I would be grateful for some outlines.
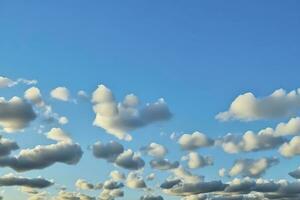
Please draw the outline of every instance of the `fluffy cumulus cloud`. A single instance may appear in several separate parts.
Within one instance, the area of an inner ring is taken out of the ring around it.
[[[9,167],[15,170],[20,172],[25,171],[36,169],[42,169],[52,165],[57,162],[66,164],[71,165],[77,164],[81,158],[83,153],[81,148],[78,144],[70,143],[60,142],[56,144],[47,145],[43,146],[39,145],[32,149],[24,149],[20,151],[19,155],[15,156],[0,157],[0,167]]]
[[[193,183],[203,181],[204,177],[202,176],[198,176],[200,175],[193,174],[189,171],[181,166],[180,167],[173,169],[172,172],[174,176],[175,181],[177,179],[178,179],[182,181],[184,183]]]
[[[23,129],[28,126],[30,122],[34,120],[36,117],[36,115],[31,105],[22,99],[18,97],[14,97],[7,101],[5,98],[0,97],[0,127],[6,132],[12,132],[19,131]]]
[[[54,183],[43,178],[32,178],[34,179],[13,175],[15,174],[8,174],[1,177],[0,178],[0,186],[24,186],[32,188],[45,188],[50,186]]]
[[[81,179],[78,179],[75,183],[76,188],[82,190],[90,190],[94,189],[94,185],[90,183],[85,180]]]
[[[47,138],[60,142],[70,142],[68,143],[72,142],[72,140],[69,135],[69,134],[65,132],[60,128],[53,128],[46,134]]]
[[[228,172],[229,175],[231,176],[235,176],[240,175],[246,177],[259,177],[266,172],[267,169],[279,163],[279,160],[276,158],[262,158],[258,159],[242,159],[236,160],[234,164]]]
[[[294,136],[290,141],[283,144],[279,149],[280,154],[284,156],[289,158],[300,154],[300,136]]]
[[[167,148],[160,144],[154,143],[150,143],[149,145],[141,148],[141,151],[144,152],[149,155],[155,157],[160,158],[164,157],[167,153],[168,152]]]
[[[110,141],[110,142],[105,144],[100,141],[99,141],[92,145],[92,147],[93,155],[97,158],[105,159],[106,160],[110,162],[114,162],[117,157],[122,153],[124,152],[124,147],[120,144],[119,143],[114,141]]]
[[[111,190],[107,189],[103,189],[98,198],[100,200],[113,200],[117,198],[123,197],[124,196],[124,192],[120,189],[113,189]]]
[[[269,119],[289,116],[294,114],[299,111],[300,105],[300,90],[298,89],[287,93],[284,89],[278,89],[270,95],[266,97],[260,98],[255,97],[254,94],[249,92],[238,96],[231,104],[228,111],[223,112],[219,113],[216,117],[218,120],[225,121],[233,119],[248,121],[263,119]]]
[[[127,177],[126,182],[126,186],[133,189],[140,188],[146,188],[146,184],[144,180],[143,179],[143,178],[139,173],[135,172],[130,172]]]
[[[144,161],[141,157],[131,150],[127,150],[122,153],[116,158],[115,163],[117,166],[130,170],[137,170],[142,168],[145,166],[145,162]]]
[[[94,125],[102,128],[106,130],[106,132],[115,136],[120,139],[129,141],[133,138],[128,132],[132,131],[136,129],[150,124],[154,122],[163,121],[170,119],[172,115],[167,105],[163,99],[159,99],[158,101],[154,103],[148,104],[142,107],[138,107],[139,101],[138,97],[132,94],[126,95],[123,102],[117,103],[112,93],[108,88],[103,85],[99,85],[97,89],[93,93],[92,97],[92,101],[94,105],[93,108],[96,115],[94,122]]]
[[[39,88],[35,87],[32,87],[28,89],[24,92],[24,98],[28,100],[29,101],[30,101],[39,107],[41,107],[45,105],[45,103],[44,102],[40,91]]]
[[[211,157],[207,156],[203,156],[199,154],[196,152],[190,152],[190,153],[182,158],[182,160],[187,160],[188,167],[192,169],[199,168],[201,168],[207,166],[213,165],[213,159]]]
[[[58,122],[58,124],[63,125],[67,124],[68,122],[68,118],[64,116],[60,116],[60,115],[54,112],[53,113],[52,106],[48,104],[44,101],[43,97],[39,88],[35,87],[31,87],[24,92],[24,98],[29,102],[35,106],[36,110],[36,111],[43,120],[43,122],[47,122],[47,124],[50,124],[54,122]]]
[[[168,170],[177,168],[179,166],[179,162],[177,161],[172,162],[167,159],[155,159],[150,161],[150,165],[153,169],[162,170]]]
[[[214,141],[208,137],[204,134],[197,131],[191,134],[183,134],[178,140],[178,142],[182,149],[187,150],[194,150],[198,148],[211,146],[212,145],[214,144]]]
[[[112,180],[116,181],[120,181],[125,179],[125,175],[122,173],[116,170],[110,172],[110,176],[112,179]]]
[[[258,133],[257,134],[251,131],[248,131],[241,136],[238,135],[228,134],[217,140],[215,144],[222,147],[224,151],[231,154],[243,152],[248,152],[266,150],[275,148],[284,143],[285,139],[281,137],[278,137],[274,135],[272,130],[268,129],[264,129]]]
[[[58,87],[54,89],[50,92],[51,97],[58,100],[63,101],[69,101],[70,97],[70,93],[68,89],[65,87]]]

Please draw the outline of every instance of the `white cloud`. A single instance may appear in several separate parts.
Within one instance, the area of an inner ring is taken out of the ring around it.
[[[68,123],[69,121],[67,117],[63,116],[61,118],[60,116],[58,120],[59,124],[64,125]]]
[[[180,179],[181,180],[185,183],[193,183],[203,181],[204,177],[202,176],[192,174],[191,172],[181,166],[180,167],[173,169],[172,172],[174,175],[176,179]]]
[[[58,87],[54,89],[50,92],[51,97],[54,98],[58,100],[65,101],[69,101],[70,95],[69,90],[65,87]]]
[[[224,151],[228,153],[233,154],[241,152],[245,152],[258,151],[263,150],[272,149],[279,146],[280,145],[285,141],[282,137],[279,137],[275,136],[273,130],[269,128],[262,130],[257,134],[251,131],[248,131],[241,136],[234,135],[232,134],[228,134],[217,140],[215,144],[222,147]]]
[[[197,131],[191,134],[184,134],[178,139],[178,143],[179,143],[182,149],[189,150],[193,150],[202,147],[207,147],[213,145],[214,141],[208,137],[204,134]]]
[[[86,181],[82,179],[78,179],[75,183],[76,188],[82,190],[92,190],[94,187],[94,185],[90,183],[89,183]]]
[[[190,152],[188,155],[183,157],[182,159],[188,161],[188,166],[190,169],[201,168],[207,166],[213,165],[213,160],[212,158],[207,156],[203,156],[199,154],[196,152]]]
[[[118,166],[129,170],[136,170],[140,169],[144,167],[145,163],[141,157],[135,153],[130,149],[129,149],[120,154],[116,159],[114,163]]]
[[[114,162],[117,157],[122,153],[124,152],[124,147],[120,144],[114,141],[110,141],[110,142],[106,144],[101,142],[102,141],[97,141],[92,147],[93,153],[96,158],[100,158],[105,159],[110,162]]]
[[[42,98],[41,92],[40,92],[39,88],[35,87],[30,87],[32,88],[27,89],[24,94],[24,98],[28,100],[29,101],[30,101],[39,107],[45,106],[45,104]]]
[[[172,162],[167,159],[153,159],[155,160],[151,160],[150,163],[151,168],[161,170],[168,170],[177,168],[179,166],[179,162],[177,161]]]
[[[286,157],[292,157],[296,155],[300,155],[300,136],[294,136],[290,141],[283,144],[279,149],[280,154]]]
[[[258,159],[240,159],[236,161],[235,162],[231,169],[227,173],[231,176],[235,176],[240,175],[246,177],[259,177],[264,173],[265,173],[267,169],[279,163],[279,160],[276,158],[262,158]]]
[[[142,149],[140,150],[146,153],[151,156],[158,158],[161,158],[165,156],[168,152],[167,148],[160,144],[154,143],[150,143],[148,146],[140,148]]]
[[[144,181],[142,176],[141,176],[136,172],[130,172],[127,177],[126,182],[126,186],[133,189],[142,188],[146,188],[146,184],[145,181]]]
[[[66,164],[70,165],[74,165],[78,163],[81,158],[83,153],[81,147],[77,144],[61,142],[56,144],[46,145],[45,146],[39,145],[32,149],[22,149],[17,156],[9,157],[0,157],[0,167],[9,167],[19,172],[31,170],[36,169],[42,169],[52,165],[57,162]]]
[[[15,174],[9,173],[11,174],[7,174],[1,177],[0,178],[0,186],[24,186],[32,188],[45,188],[50,186],[53,185],[53,182],[47,180],[42,178],[34,178],[32,179],[14,175]]]
[[[36,117],[36,115],[31,105],[20,98],[18,97],[14,97],[7,101],[4,98],[0,97],[0,127],[2,127],[5,132],[14,132],[19,131],[23,129],[28,126],[30,122],[34,120]]]
[[[47,134],[47,138],[60,142],[72,142],[72,140],[69,135],[69,134],[65,132],[60,128],[52,128]]]
[[[234,119],[246,121],[250,121],[262,119],[269,119],[290,116],[298,112],[300,108],[300,100],[299,89],[292,91],[288,93],[283,89],[279,89],[275,91],[270,95],[266,97],[260,98],[255,97],[252,93],[246,93],[238,96],[231,104],[228,111],[223,112],[219,113],[216,117],[218,120],[225,121]]]
[[[110,177],[111,175],[112,180],[116,181],[120,181],[125,179],[125,175],[122,173],[116,170],[110,172]]]
[[[0,76],[0,88],[12,87],[19,84],[20,83],[22,83],[28,85],[32,85],[37,84],[37,81],[35,80],[29,80],[21,78],[20,78],[16,80],[11,80],[10,78],[6,77]]]
[[[99,85],[97,89],[93,93],[92,97],[93,107],[96,116],[93,124],[106,130],[106,132],[113,135],[119,139],[130,141],[132,137],[128,132],[155,122],[167,120],[171,118],[171,114],[167,105],[163,99],[159,99],[157,102],[138,108],[138,99],[135,95],[131,94],[126,96],[123,102],[117,103],[111,91],[103,85]]]

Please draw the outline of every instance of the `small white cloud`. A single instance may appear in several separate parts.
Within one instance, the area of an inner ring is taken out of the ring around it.
[[[69,135],[70,134],[68,134],[61,129],[59,128],[52,128],[47,134],[47,138],[60,142],[72,142],[72,140]]]
[[[187,150],[193,150],[202,147],[206,147],[210,146],[214,144],[214,141],[208,137],[204,134],[197,131],[191,134],[184,134],[178,139],[178,143],[179,143],[182,149]]]
[[[58,100],[65,101],[69,101],[70,95],[69,90],[65,87],[58,87],[54,89],[50,92],[51,97],[54,98]]]

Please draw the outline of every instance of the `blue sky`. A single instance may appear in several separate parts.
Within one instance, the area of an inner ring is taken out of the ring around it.
[[[27,1],[0,1],[0,76],[14,80],[21,78],[39,81],[36,85],[19,84],[13,87],[0,88],[1,96],[9,99],[14,96],[23,97],[24,92],[31,87],[37,87],[41,91],[44,101],[52,107],[55,112],[67,117],[70,121],[66,125],[54,124],[46,125],[43,134],[55,127],[59,127],[69,133],[74,142],[79,143],[84,153],[78,165],[69,165],[58,163],[41,170],[34,170],[18,173],[8,167],[3,168],[1,175],[10,173],[33,178],[39,176],[54,180],[55,185],[40,191],[47,191],[53,196],[58,193],[62,185],[67,187],[67,191],[76,191],[74,183],[81,178],[93,183],[103,182],[109,178],[109,172],[116,169],[128,174],[130,170],[123,169],[93,156],[91,147],[97,140],[106,143],[113,140],[136,152],[142,147],[154,142],[164,145],[170,152],[165,156],[174,162],[189,152],[181,150],[177,141],[171,140],[170,135],[175,132],[178,139],[183,133],[190,134],[196,131],[204,133],[211,138],[216,139],[230,133],[241,135],[248,130],[258,131],[267,127],[275,128],[278,123],[287,122],[299,113],[299,109],[295,108],[293,114],[271,118],[263,117],[258,120],[242,120],[238,119],[222,122],[214,118],[218,113],[228,110],[230,105],[238,95],[251,91],[259,100],[268,96],[281,87],[288,92],[299,88],[300,16],[299,10],[300,6],[299,1],[195,1],[93,1],[86,2],[74,0],[52,1]],[[162,97],[173,115],[171,119],[152,123],[130,131],[134,139],[129,142],[117,139],[102,127],[93,126],[95,115],[91,96],[99,84],[103,84],[111,90],[119,103],[126,94],[134,93],[139,99],[142,105],[153,102]],[[299,159],[296,154],[292,159],[287,159],[278,153],[278,147],[266,150],[228,154],[217,146],[196,149],[199,154],[213,157],[215,165],[190,170],[197,175],[205,175],[205,181],[220,180],[227,182],[235,177],[218,177],[219,168],[231,168],[236,159],[269,157],[274,156],[278,157],[280,162],[266,171],[261,177],[268,179],[296,181],[287,174],[298,167]],[[39,126],[39,116],[20,133],[2,133],[3,137],[16,141],[21,149],[54,143],[34,129]],[[143,177],[154,171],[157,175],[156,179],[146,184],[152,188],[164,181],[171,173],[151,169],[149,163],[152,158],[146,155],[141,155],[146,164],[143,173]],[[51,97],[50,92],[58,86],[66,87],[70,93],[70,100],[64,102]],[[29,195],[20,193],[19,187],[2,187],[2,196],[6,199],[14,199],[17,192],[21,199],[26,199]],[[121,199],[137,199],[136,192],[141,196],[146,193],[143,189],[132,190],[124,187],[125,195]],[[84,90],[89,96],[88,100],[79,100],[77,94],[78,90]],[[181,199],[156,189],[156,194],[161,195],[166,199]],[[82,191],[97,197],[101,191]],[[182,165],[186,167],[185,161],[180,161]],[[16,155],[19,149],[11,154]],[[290,141],[291,136],[285,138]]]

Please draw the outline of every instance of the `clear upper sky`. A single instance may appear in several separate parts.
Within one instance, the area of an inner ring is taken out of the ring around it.
[[[179,144],[169,138],[174,131],[178,136],[184,133],[190,134],[196,131],[204,133],[209,137],[215,139],[229,133],[241,135],[248,130],[258,131],[267,127],[274,127],[281,122],[288,122],[291,117],[296,117],[299,109],[291,115],[267,119],[245,121],[241,120],[222,122],[214,118],[218,113],[226,111],[238,95],[251,92],[258,98],[268,96],[276,90],[282,88],[288,92],[299,87],[300,57],[300,2],[296,0],[284,1],[275,0],[231,1],[220,0],[210,1],[176,1],[172,0],[160,1],[133,0],[125,1],[97,1],[61,0],[59,1],[5,0],[0,2],[0,76],[15,80],[19,78],[38,80],[35,87],[39,88],[45,101],[60,115],[67,116],[69,123],[65,125],[47,125],[43,133],[54,127],[60,127],[71,135],[74,142],[79,143],[84,153],[78,165],[69,165],[58,163],[46,168],[18,173],[8,167],[2,169],[1,176],[10,173],[33,178],[39,176],[52,180],[57,184],[46,190],[53,196],[59,191],[59,186],[66,186],[69,191],[76,191],[74,184],[79,177],[93,183],[103,182],[108,179],[110,170],[118,169],[126,174],[130,171],[115,166],[102,159],[97,159],[92,155],[91,146],[97,141],[107,142],[113,140],[136,152],[142,147],[154,142],[164,145],[168,150],[167,158],[173,161],[181,159],[187,152],[180,149]],[[90,100],[74,103],[78,90],[84,90],[90,97],[100,83],[112,90],[117,101],[121,101],[126,94],[133,93],[137,96],[142,104],[151,103],[162,97],[165,101],[172,114],[172,118],[163,122],[152,123],[130,131],[134,139],[130,142],[122,141],[106,133],[105,128],[92,125],[95,117]],[[230,181],[231,178],[218,176],[219,168],[231,168],[235,160],[244,158],[257,159],[264,157],[276,156],[281,161],[261,176],[267,179],[281,179],[294,180],[287,174],[299,166],[299,157],[287,160],[278,153],[278,148],[258,152],[254,151],[229,154],[217,146],[195,150],[200,154],[212,156],[215,164],[204,168],[190,170],[195,174],[204,175],[207,181],[215,180]],[[34,121],[22,133],[12,134],[3,132],[3,137],[16,141],[21,148],[33,148],[40,143],[44,145],[54,143],[42,134],[38,134],[36,129],[39,125],[39,121]],[[166,199],[181,199],[163,193],[155,187],[164,181],[170,173],[152,170],[148,164],[152,157],[142,154],[146,164],[143,174],[145,176],[154,171],[158,177],[147,184]],[[9,99],[13,96],[23,97],[24,91],[31,87],[25,84],[18,84],[17,86],[0,89],[0,96]],[[19,187],[2,187],[1,191],[5,200],[26,199],[28,195],[19,191]],[[72,97],[69,102],[58,101],[50,96],[50,90],[60,86],[67,87]],[[133,200],[146,193],[141,189],[136,190],[125,188],[125,196],[120,199]],[[98,196],[100,191],[83,191],[83,193]],[[11,154],[17,154],[19,149]],[[185,167],[185,161],[180,162]]]

